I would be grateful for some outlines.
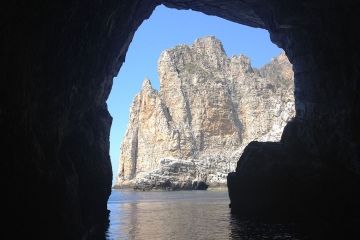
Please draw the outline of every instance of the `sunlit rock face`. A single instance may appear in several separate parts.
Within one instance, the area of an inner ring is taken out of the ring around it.
[[[158,62],[158,68],[160,80],[160,91],[154,90],[151,85],[150,80],[145,79],[140,92],[134,99],[130,112],[130,117],[126,135],[121,146],[120,167],[116,187],[135,185],[145,185],[149,188],[163,186],[164,182],[169,181],[177,188],[187,188],[192,181],[202,181],[214,186],[226,184],[226,177],[228,172],[234,170],[237,161],[245,145],[252,140],[276,141],[280,140],[284,126],[294,115],[293,78],[292,66],[283,52],[271,62],[260,69],[253,68],[248,57],[242,55],[230,57],[227,56],[220,41],[214,37],[205,37],[196,40],[192,45],[180,45],[165,51],[161,55]]]

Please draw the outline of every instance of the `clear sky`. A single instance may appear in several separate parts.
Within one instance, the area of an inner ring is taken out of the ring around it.
[[[110,154],[114,176],[114,179],[118,171],[118,162],[120,151],[120,146],[126,130],[129,114],[129,109],[135,95],[140,91],[142,83],[145,77],[150,79],[154,88],[159,89],[159,83],[157,69],[157,61],[162,51],[180,44],[191,44],[198,38],[213,35],[221,41],[228,56],[243,54],[249,57],[254,67],[259,67],[269,62],[271,58],[276,56],[282,51],[277,46],[270,42],[269,34],[266,30],[248,27],[216,17],[203,14],[195,11],[170,9],[163,6],[158,6],[149,19],[143,22],[136,32],[128,51],[125,60],[117,77],[115,78],[111,93],[107,101],[109,110],[113,118],[110,136]]]

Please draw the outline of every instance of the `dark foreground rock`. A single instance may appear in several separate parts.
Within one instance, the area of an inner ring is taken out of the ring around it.
[[[360,180],[359,176],[345,169],[342,169],[337,166],[332,166],[325,162],[307,155],[303,152],[290,149],[282,143],[267,143],[251,142],[246,148],[238,163],[236,171],[228,174],[228,186],[231,212],[243,218],[260,219],[275,221],[291,221],[308,218],[339,219],[353,222],[359,220],[360,208],[358,201],[360,197],[360,189],[353,186],[360,186]]]

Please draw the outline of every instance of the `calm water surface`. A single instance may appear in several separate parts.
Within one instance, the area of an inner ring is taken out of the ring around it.
[[[275,224],[262,224],[245,221],[240,221],[231,216],[228,206],[229,202],[228,194],[226,190],[190,191],[150,192],[141,192],[113,190],[113,191],[108,203],[108,209],[111,211],[110,216],[110,226],[107,235],[107,239],[169,240],[174,239],[184,240],[201,239],[207,240],[238,239],[254,240],[261,239],[299,239],[296,233],[291,225]]]

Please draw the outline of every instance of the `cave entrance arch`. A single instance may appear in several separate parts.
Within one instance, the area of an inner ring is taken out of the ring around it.
[[[283,53],[270,42],[266,31],[252,28],[193,12],[172,10],[162,6],[156,9],[149,20],[138,29],[127,54],[127,58],[114,84],[108,102],[109,110],[114,117],[110,136],[112,165],[116,165],[120,152],[116,151],[125,134],[126,118],[129,114],[128,109],[131,104],[131,113],[121,156],[122,167],[113,167],[113,172],[121,175],[122,180],[116,175],[116,187],[132,185],[136,174],[144,174],[160,167],[160,158],[166,158],[164,164],[183,165],[174,159],[190,159],[182,168],[192,168],[191,160],[204,159],[195,165],[207,164],[219,166],[225,165],[223,170],[212,169],[218,173],[204,176],[211,185],[226,184],[226,177],[229,172],[234,170],[241,151],[250,140],[271,141],[279,141],[283,127],[294,114],[293,101],[293,80],[292,67]],[[146,80],[141,84],[145,76],[150,76],[151,82]],[[124,94],[124,89],[128,92],[133,92],[132,96]],[[243,53],[251,54],[252,59],[247,58]],[[190,27],[192,21],[197,21],[196,26]],[[163,184],[164,180],[157,179],[157,184]],[[136,94],[136,100],[130,102]],[[185,25],[188,29],[180,29]],[[220,116],[216,112],[223,112]]]
[[[283,145],[290,154],[306,155],[305,165],[309,167],[323,165],[321,185],[328,187],[300,197],[317,201],[304,201],[306,209],[317,209],[316,214],[351,216],[359,216],[358,176],[360,171],[359,156],[359,134],[353,130],[360,129],[358,69],[358,60],[359,53],[357,28],[351,29],[348,23],[357,22],[358,3],[354,1],[219,1],[209,0],[115,1],[93,1],[91,5],[82,1],[34,3],[4,3],[1,8],[3,19],[1,29],[3,33],[3,65],[6,87],[2,87],[1,124],[6,141],[2,147],[9,153],[8,161],[4,161],[6,171],[2,176],[5,182],[12,181],[14,186],[4,188],[4,197],[13,211],[5,217],[22,221],[18,228],[29,230],[29,235],[47,231],[78,239],[106,222],[106,204],[111,188],[111,172],[108,137],[111,120],[105,104],[114,77],[119,70],[130,42],[137,28],[144,19],[148,18],[156,5],[163,3],[167,6],[182,9],[190,9],[225,18],[245,25],[267,29],[273,42],[284,49],[294,67],[296,112],[295,120],[285,128]],[[275,150],[253,145],[254,150],[274,155]],[[23,185],[23,179],[34,179],[27,182],[26,189],[12,187]]]

